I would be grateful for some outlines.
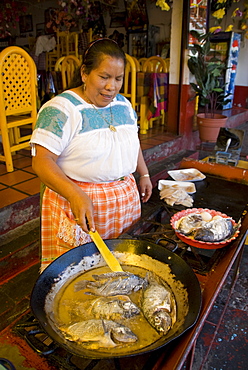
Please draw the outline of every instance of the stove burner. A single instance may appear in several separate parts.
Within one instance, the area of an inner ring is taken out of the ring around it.
[[[166,352],[165,348],[158,349],[158,350],[137,356],[109,359],[90,359],[77,356],[70,353],[55,343],[44,331],[37,320],[31,312],[28,312],[13,326],[13,332],[25,340],[32,349],[40,355],[45,357],[47,361],[53,368],[57,368],[60,370],[100,370],[104,369],[123,370],[133,370],[134,368],[137,370],[151,370],[155,365],[162,354]]]
[[[148,217],[139,221],[135,226],[135,227],[128,232],[129,237],[149,241],[162,246],[175,253],[187,262],[196,273],[203,275],[205,275],[210,272],[214,265],[216,265],[225,253],[226,248],[218,249],[203,249],[190,246],[179,239],[176,235],[170,224],[170,219],[174,213],[179,211],[177,207],[169,207],[163,204],[153,210],[153,213]]]
[[[160,201],[158,192],[154,191],[152,197],[142,210],[142,218],[126,233],[121,235],[120,239],[141,239],[156,243],[169,249],[180,256],[184,261],[188,263],[197,274],[198,280],[202,281],[200,275],[207,275],[203,280],[208,289],[204,290],[205,298],[203,302],[203,313],[208,313],[209,303],[213,303],[213,298],[220,290],[224,277],[223,272],[218,270],[218,263],[224,257],[228,257],[225,266],[227,272],[234,260],[235,254],[230,253],[228,247],[215,250],[200,249],[187,245],[177,238],[170,225],[170,219],[174,213],[183,210],[176,206],[171,208]],[[166,358],[166,363],[173,359],[173,364],[179,364],[178,360],[180,360],[181,368],[188,368],[186,358],[183,353],[179,359],[178,354],[174,349],[178,346],[183,351],[186,347],[181,347],[180,341],[170,343],[160,349],[137,356],[113,359],[99,359],[93,360],[79,357],[69,353],[63,348],[59,346],[43,331],[35,317],[29,312],[22,317],[12,329],[16,334],[27,340],[28,344],[38,353],[54,368],[61,370],[101,370],[105,369],[128,370],[144,370],[159,369]],[[195,193],[195,206],[199,208],[219,209],[224,213],[229,214],[234,219],[239,220],[241,216],[247,214],[247,185],[230,182],[226,186],[226,181],[212,176],[207,176],[207,180],[196,185],[200,191]],[[191,341],[187,344],[187,348],[191,352],[195,344]],[[236,272],[240,263],[236,262]],[[239,251],[238,262],[242,255]],[[215,270],[211,276],[208,272]],[[214,291],[210,289],[217,284]],[[202,327],[198,325],[197,332]]]
[[[16,370],[16,369],[12,362],[4,358],[0,358],[0,367],[1,369],[12,370]]]

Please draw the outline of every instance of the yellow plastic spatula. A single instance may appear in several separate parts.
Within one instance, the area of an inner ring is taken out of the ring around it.
[[[118,261],[113,254],[109,249],[97,231],[94,232],[90,231],[89,233],[91,237],[101,254],[105,261],[112,271],[116,272],[123,271]]]

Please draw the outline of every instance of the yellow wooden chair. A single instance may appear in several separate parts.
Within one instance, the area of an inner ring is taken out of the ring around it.
[[[81,53],[78,56],[79,59],[82,64],[83,58],[83,54],[85,50],[89,43],[93,41],[93,32],[92,28],[89,28],[88,32],[81,31],[79,35],[80,41],[81,41],[81,45],[80,45],[79,49],[81,49]]]
[[[57,31],[57,42],[59,46],[59,57],[71,55],[76,55],[74,56],[78,57],[78,33],[76,32],[63,31],[61,32]]]
[[[135,60],[136,58],[133,57],[128,54],[126,54],[127,63],[126,63],[124,79],[122,96],[123,95],[130,100],[133,108],[136,111],[141,131],[144,130],[143,125],[143,121],[144,121],[143,117],[145,117],[146,108],[146,104],[141,105],[141,98],[137,96],[137,68],[140,69],[139,64],[137,67],[137,62]]]
[[[60,51],[61,47],[60,45],[60,41],[58,37],[59,32],[57,32],[56,37],[56,45],[54,49],[49,52],[46,52],[46,71],[53,71],[55,67],[55,65],[57,61],[60,57]]]
[[[78,33],[76,32],[62,31],[57,31],[56,36],[56,45],[55,49],[51,51],[46,53],[46,70],[49,71],[54,71],[55,69],[55,65],[59,58],[64,57],[62,56],[74,55],[78,58]]]
[[[56,61],[54,69],[54,72],[52,72],[54,79],[55,84],[58,95],[59,94],[63,91],[62,80],[61,67],[62,69],[62,63],[65,57],[64,55],[63,57],[61,57]]]
[[[127,62],[125,67],[125,71],[124,78],[122,95],[129,99],[131,103],[134,110],[136,109],[136,65],[134,59],[133,61],[133,57],[128,54],[126,54],[126,58]]]
[[[56,61],[55,66],[54,68],[55,72],[61,72],[62,63],[65,57],[66,56],[63,56],[61,57]]]
[[[149,124],[147,118],[146,119],[148,108],[148,104],[149,100],[148,97],[144,96],[143,96],[138,100],[140,100],[139,111],[140,134],[146,134],[149,127]],[[148,58],[146,57],[141,57],[143,58],[139,58],[138,60],[140,67],[140,71],[143,72],[143,67],[146,62]]]
[[[148,58],[147,59],[144,63],[142,69],[143,72],[153,72],[157,73],[162,72],[167,72],[167,64],[164,59],[158,56],[152,56]]]
[[[147,59],[146,57],[142,57],[144,58],[139,58],[138,61],[140,65],[140,71],[143,71],[143,66]]]
[[[169,73],[170,71],[170,58],[166,58],[165,60],[164,58],[166,65],[166,72]]]
[[[55,49],[49,52],[46,52],[46,71],[53,71],[54,69],[54,67],[59,56],[58,47],[58,45],[56,45]]]
[[[144,62],[142,71],[144,72],[165,73],[169,72],[169,62],[162,58],[158,56],[151,56]],[[161,110],[161,114],[157,117],[151,118],[150,117],[149,122],[146,117],[148,108],[148,98],[146,97],[142,97],[141,100],[142,111],[145,115],[141,117],[142,121],[144,121],[143,125],[145,129],[146,130],[153,127],[153,125],[154,121],[161,120],[161,124],[164,125],[165,123],[165,113],[164,109]]]
[[[77,59],[79,55],[78,52],[78,32],[69,32],[67,40],[67,45],[66,56],[71,55],[73,55],[77,57]]]
[[[141,107],[141,99],[137,94],[137,76],[136,79],[136,89],[135,93],[136,95],[135,106],[135,110],[137,114],[138,118],[138,123],[141,124],[141,115],[142,117],[144,113],[142,111],[143,107]],[[138,59],[137,58],[132,56],[132,58],[135,63],[136,68],[136,72],[140,72],[141,70],[141,66]],[[147,58],[142,58],[145,59]]]
[[[138,59],[137,58],[132,56],[133,59],[135,63],[136,67],[136,72],[140,72],[141,70],[141,66]]]
[[[63,58],[61,66],[62,82],[62,86],[63,90],[69,88],[72,81],[72,79],[77,69],[78,70],[80,68],[81,64],[80,60],[75,56],[74,55],[70,55]]]
[[[93,41],[93,32],[92,28],[89,28],[87,35],[88,33],[88,37],[89,43]]]
[[[56,36],[58,47],[58,59],[62,57],[67,55],[68,47],[68,31],[57,31]]]
[[[37,99],[38,95],[37,84],[37,74],[35,62],[25,50],[16,46],[12,46],[4,49],[0,54],[0,88],[1,92],[0,97],[0,133],[2,137],[3,151],[3,155],[0,155],[0,160],[6,162],[7,171],[10,172],[14,171],[12,156],[16,151],[26,148],[30,148],[29,140],[36,121],[37,113]]]

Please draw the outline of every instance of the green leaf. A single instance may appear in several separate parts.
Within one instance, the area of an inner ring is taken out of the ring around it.
[[[221,88],[215,88],[212,90],[220,93],[223,92],[223,89]]]

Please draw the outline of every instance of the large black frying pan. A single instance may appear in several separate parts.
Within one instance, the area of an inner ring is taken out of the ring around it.
[[[93,256],[100,255],[93,242],[89,243],[70,250],[58,258],[47,267],[39,277],[33,289],[31,296],[31,308],[35,316],[47,334],[56,342],[70,352],[78,356],[90,358],[105,358],[131,356],[140,354],[155,350],[167,344],[184,333],[187,330],[194,325],[198,317],[201,305],[201,292],[199,283],[193,271],[182,258],[161,246],[149,242],[130,239],[111,239],[105,241],[109,249],[117,253],[130,253],[139,260],[141,255],[147,255],[153,260],[160,261],[160,265],[165,263],[169,265],[172,273],[175,275],[175,280],[181,281],[188,294],[188,312],[183,323],[175,330],[170,330],[167,335],[161,337],[155,342],[146,347],[136,351],[127,348],[125,354],[117,356],[109,351],[104,352],[86,349],[74,342],[68,341],[62,338],[47,316],[45,308],[45,303],[47,295],[51,296],[51,291],[59,276],[63,276],[63,271],[71,265],[77,266],[81,261],[89,256],[94,260]],[[95,267],[93,262],[92,268]]]

